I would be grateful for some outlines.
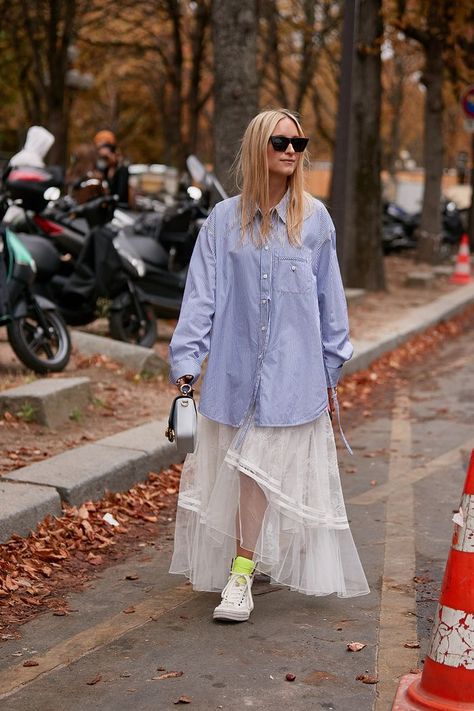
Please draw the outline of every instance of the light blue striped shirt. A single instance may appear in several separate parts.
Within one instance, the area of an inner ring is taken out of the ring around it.
[[[240,227],[239,196],[217,203],[200,231],[190,264],[180,317],[170,344],[171,382],[188,373],[198,379],[204,358],[209,356],[201,392],[199,411],[207,417],[224,424],[240,427],[251,407],[255,407],[255,423],[262,426],[285,426],[302,424],[316,419],[328,406],[327,388],[337,385],[343,363],[352,357],[353,349],[349,337],[346,302],[336,252],[334,226],[324,204],[313,198],[309,198],[302,230],[302,245],[296,248],[289,244],[286,231],[287,193],[273,211],[270,238],[265,247],[257,248],[248,237],[242,242]],[[255,216],[255,230],[259,227],[260,215]]]

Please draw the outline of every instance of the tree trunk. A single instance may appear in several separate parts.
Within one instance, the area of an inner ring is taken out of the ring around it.
[[[337,252],[343,275],[345,279],[348,264],[352,257],[353,240],[352,235],[352,225],[348,215],[352,202],[353,187],[349,167],[353,162],[352,150],[354,142],[352,113],[353,95],[353,87],[355,34],[358,21],[359,0],[346,4],[344,11],[344,22],[342,32],[342,51],[340,68],[338,106],[336,132],[331,179],[330,200],[331,214],[335,224],[337,236]]]
[[[424,159],[425,181],[418,251],[418,259],[432,263],[436,259],[441,233],[441,217],[440,204],[443,167],[443,64],[442,43],[435,35],[431,35],[430,40],[425,49],[425,65],[423,81],[426,87],[424,131]]]
[[[382,0],[360,0],[356,50],[353,80],[353,105],[352,109],[354,146],[351,173],[353,185],[353,197],[349,218],[353,228],[353,248],[351,252],[351,258],[346,265],[346,286],[365,288],[369,290],[380,290],[385,288],[385,280],[381,239],[382,217],[380,171],[381,173],[381,150],[380,127],[381,103],[381,67],[380,46],[383,35],[382,10]]]
[[[394,76],[393,81],[387,91],[386,97],[391,108],[390,125],[388,144],[386,147],[385,166],[389,174],[389,184],[387,188],[388,199],[391,201],[396,201],[397,185],[397,163],[399,158],[400,148],[400,127],[403,108],[404,90],[405,70],[403,58],[400,54],[396,53],[393,59],[393,70]]]
[[[235,194],[236,190],[235,182],[230,173],[242,136],[249,122],[258,111],[258,92],[256,62],[257,13],[255,0],[242,0],[238,3],[228,0],[214,0],[212,14],[213,43],[214,47],[214,96],[215,100],[214,119],[215,172],[229,194]]]

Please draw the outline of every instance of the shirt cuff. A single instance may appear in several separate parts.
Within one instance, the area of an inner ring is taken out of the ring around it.
[[[342,365],[335,367],[331,367],[326,365],[325,368],[326,379],[326,383],[328,388],[335,387],[338,383],[342,370]]]
[[[169,379],[174,385],[178,379],[186,375],[191,375],[193,379],[191,382],[195,383],[199,377],[201,370],[199,363],[194,358],[186,358],[173,365],[170,369],[170,374]]]

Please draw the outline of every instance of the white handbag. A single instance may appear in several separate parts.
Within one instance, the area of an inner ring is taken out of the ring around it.
[[[176,397],[173,402],[171,407],[167,429],[165,435],[171,443],[175,440],[179,454],[184,454],[191,453],[195,451],[197,440],[197,412],[195,403],[193,397],[193,390],[190,384],[184,384],[179,388],[182,394]]]

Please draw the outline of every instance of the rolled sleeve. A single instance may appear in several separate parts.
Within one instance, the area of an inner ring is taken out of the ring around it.
[[[327,210],[323,206],[320,225],[322,241],[317,255],[316,272],[321,329],[321,334],[327,387],[335,387],[339,381],[343,364],[352,357],[353,348],[349,338],[349,329],[346,300],[337,258],[335,232],[334,226]]]
[[[199,377],[202,363],[209,351],[210,336],[215,308],[215,292],[216,266],[214,223],[214,213],[210,214],[199,233],[190,263],[186,283],[179,320],[169,346],[170,378],[172,382],[185,375],[191,375],[194,383]]]

